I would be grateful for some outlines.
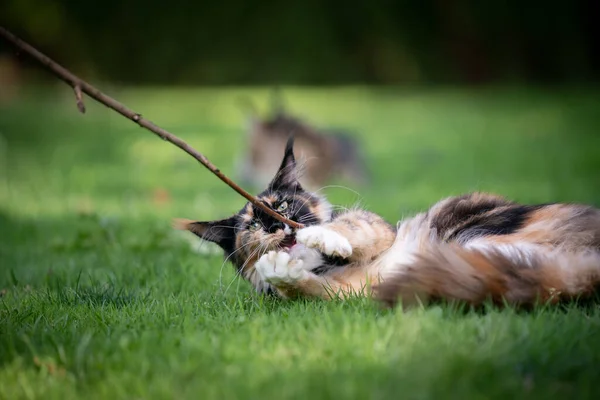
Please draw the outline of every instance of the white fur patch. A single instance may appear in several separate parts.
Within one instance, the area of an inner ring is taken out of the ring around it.
[[[319,267],[323,264],[323,258],[321,253],[317,250],[307,247],[300,243],[296,243],[289,251],[291,259],[297,259],[303,261],[303,268],[308,271],[311,271],[316,268]]]
[[[306,279],[308,273],[303,267],[303,261],[298,259],[292,259],[288,253],[281,251],[280,252],[270,251],[270,252],[262,256],[255,265],[255,269],[263,280],[274,285],[283,284],[293,284],[301,280]]]
[[[308,247],[317,249],[326,255],[335,256],[339,256],[346,259],[352,255],[352,248],[348,240],[344,237],[336,232],[320,226],[311,226],[299,230],[296,235],[296,241]]]
[[[407,266],[416,261],[416,256],[431,240],[432,233],[427,222],[424,214],[419,214],[414,217],[399,222],[397,226],[397,233],[396,238],[392,246],[382,256],[379,262],[379,272],[383,279],[402,271]]]

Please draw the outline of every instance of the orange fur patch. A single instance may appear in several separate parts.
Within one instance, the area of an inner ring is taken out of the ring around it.
[[[172,220],[172,226],[174,229],[181,230],[190,230],[190,225],[195,222],[195,221],[188,219],[176,218]]]

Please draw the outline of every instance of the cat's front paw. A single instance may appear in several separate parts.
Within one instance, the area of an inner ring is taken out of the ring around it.
[[[281,251],[280,252],[270,251],[270,252],[262,256],[255,265],[256,270],[263,280],[276,286],[283,284],[292,285],[297,282],[306,278],[308,273],[303,267],[303,260],[291,259],[289,253]]]
[[[349,258],[352,254],[352,248],[348,240],[344,237],[336,232],[320,226],[311,226],[299,230],[296,234],[296,241],[308,247],[314,248],[329,256],[339,256],[343,258]]]

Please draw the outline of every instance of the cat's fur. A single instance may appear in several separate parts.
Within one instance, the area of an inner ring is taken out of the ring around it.
[[[600,210],[589,206],[568,204],[521,205],[491,194],[474,193],[442,200],[425,212],[399,222],[396,229],[374,213],[359,209],[335,213],[324,198],[304,190],[298,182],[291,140],[278,173],[269,187],[257,197],[292,220],[303,223],[306,227],[296,232],[248,204],[237,214],[224,220],[208,222],[179,221],[179,227],[193,232],[202,238],[219,244],[242,276],[260,292],[274,292],[283,297],[312,296],[326,299],[351,294],[372,294],[387,305],[394,305],[400,298],[405,305],[417,300],[440,299],[458,300],[477,305],[488,299],[498,303],[508,302],[517,305],[529,305],[538,301],[551,302],[592,294],[600,281]]]
[[[238,167],[238,175],[242,183],[262,187],[268,183],[277,170],[280,163],[280,155],[284,151],[288,137],[293,134],[296,138],[295,151],[299,162],[303,170],[300,179],[301,184],[308,188],[315,189],[322,186],[336,178],[340,178],[355,184],[366,184],[370,180],[359,141],[345,132],[320,130],[291,115],[284,110],[280,96],[274,96],[273,115],[269,118],[263,119],[259,117],[253,106],[246,107],[250,110],[247,127],[247,148],[246,153]]]

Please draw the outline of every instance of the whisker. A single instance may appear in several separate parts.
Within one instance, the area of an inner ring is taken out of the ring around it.
[[[256,251],[252,254],[244,264],[244,266],[239,270],[243,271],[246,265],[252,258],[256,253],[257,255],[256,259],[258,260],[264,255],[264,253],[261,254],[262,251],[267,249],[269,245],[270,244],[262,244],[257,247]],[[257,288],[257,284],[258,283],[254,282],[254,277],[257,273],[255,269],[253,268],[248,277],[248,279],[253,285],[255,289],[259,289]],[[238,284],[236,288],[236,294],[240,293],[239,292],[239,285],[240,281],[238,279]]]
[[[248,258],[241,268],[240,267],[240,271],[244,270],[248,262],[257,254],[256,258],[257,260],[261,258],[266,252],[269,246],[269,244],[260,244],[255,250]],[[251,273],[252,274],[250,277],[254,276],[256,274],[256,270],[254,268]]]
[[[312,192],[312,194],[317,194],[322,191],[328,188],[340,188],[345,189],[356,194],[358,196],[360,196],[360,193],[342,185],[326,185]],[[300,206],[299,209],[301,209],[309,200],[310,202],[310,198],[305,200],[304,201]],[[339,208],[346,211],[350,210],[347,208]],[[306,222],[306,218],[313,217],[311,216],[305,216],[304,222],[305,220]],[[299,220],[299,222],[302,222],[302,216]],[[334,207],[344,207],[342,206],[331,206]],[[356,203],[360,202],[359,198]]]
[[[259,242],[263,239],[255,239],[241,246],[226,257],[222,264],[220,268],[219,279],[219,286],[222,290],[223,283],[222,280],[223,270],[225,265],[234,254],[251,245],[257,242]]]
[[[298,208],[298,210],[301,210],[304,205],[305,205],[312,199],[308,198],[307,199],[306,198]]]
[[[232,229],[236,230],[234,229],[239,229],[238,227],[226,226],[214,225],[209,228],[209,229],[212,228],[219,228]]]
[[[317,193],[325,189],[332,188],[338,188],[347,190],[357,195],[357,196],[361,196],[360,193],[346,186],[340,185],[328,185],[324,186],[313,192],[316,193]]]
[[[253,257],[258,251],[260,249],[260,245],[252,252],[236,273],[236,274],[225,290],[224,294],[228,294],[227,293],[232,284],[235,282],[236,278],[240,277],[242,274],[246,265]]]

